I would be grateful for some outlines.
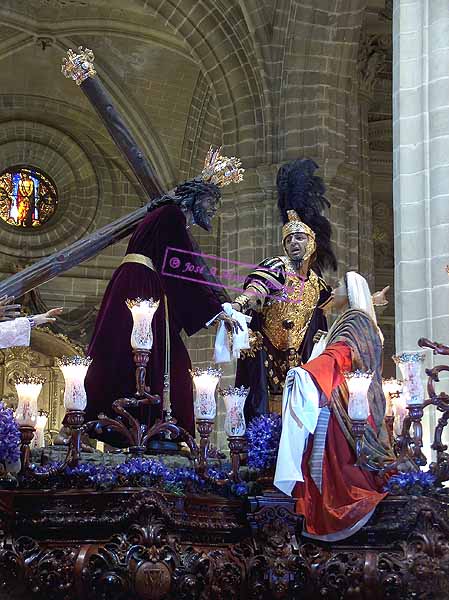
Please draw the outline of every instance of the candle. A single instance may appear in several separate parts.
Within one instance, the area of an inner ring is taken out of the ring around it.
[[[407,414],[407,396],[408,392],[405,388],[404,390],[398,393],[393,399],[394,423],[393,427],[395,436],[399,436],[402,431],[403,423],[404,419]]]
[[[245,402],[250,389],[243,386],[237,387],[230,386],[220,392],[224,400],[226,411],[226,416],[224,426],[224,430],[229,437],[240,437],[244,435],[246,430],[244,411]]]
[[[55,361],[63,373],[65,381],[64,404],[66,411],[83,411],[87,404],[87,398],[84,386],[84,380],[88,369],[92,361],[90,357],[73,356],[69,357],[63,357]]]
[[[126,303],[132,314],[133,322],[133,327],[131,335],[131,345],[134,350],[151,350],[153,344],[152,321],[155,313],[159,305],[159,301],[154,301],[153,298],[147,299],[142,299],[138,298],[133,300],[126,300]]]
[[[216,415],[216,410],[215,391],[218,383],[222,375],[221,369],[209,367],[204,369],[196,368],[190,371],[195,389],[194,411],[196,419],[206,419],[213,420]]]
[[[424,404],[425,394],[422,378],[422,369],[424,358],[424,352],[421,351],[417,352],[405,352],[393,357],[394,362],[399,366],[404,379],[404,388],[406,388],[407,392],[406,396],[407,406],[420,405]]]
[[[394,411],[393,406],[393,399],[399,394],[402,387],[402,383],[398,382],[398,380],[392,377],[388,379],[383,379],[382,385],[384,393],[386,400],[386,411],[385,413],[387,417],[393,416]]]
[[[15,385],[18,397],[18,405],[15,414],[16,422],[21,426],[26,426],[35,428],[38,414],[37,401],[45,379],[37,375],[27,375],[15,377]]]
[[[373,373],[371,371],[365,372],[358,370],[344,374],[349,392],[349,398],[348,413],[351,420],[358,421],[366,421],[370,413],[368,398],[367,393],[372,380]]]
[[[45,447],[45,431],[47,423],[48,418],[48,414],[41,410],[38,415],[36,421],[36,429],[35,436],[33,440],[33,447],[40,448]]]

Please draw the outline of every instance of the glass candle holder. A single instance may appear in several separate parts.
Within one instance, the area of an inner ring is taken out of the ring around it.
[[[73,356],[69,357],[63,357],[55,361],[63,373],[65,381],[64,404],[66,411],[84,411],[87,404],[87,397],[84,385],[85,376],[92,361],[90,357]]]
[[[195,419],[206,419],[211,420],[215,419],[216,413],[216,408],[215,391],[220,379],[222,375],[222,370],[218,368],[209,367],[207,368],[196,368],[190,371],[195,389],[194,409]]]
[[[134,350],[142,350],[151,351],[153,343],[152,323],[154,315],[159,306],[159,301],[155,301],[153,298],[147,299],[142,299],[138,298],[131,300],[126,300],[126,303],[132,314],[133,322],[133,327],[131,335],[131,345]]]
[[[45,380],[43,377],[36,375],[27,375],[15,377],[15,385],[18,397],[18,405],[15,414],[15,418],[19,426],[26,426],[35,428],[38,414],[37,402]]]
[[[386,407],[385,416],[390,417],[394,416],[394,406],[393,401],[395,397],[399,394],[402,388],[402,382],[400,382],[392,377],[388,379],[383,379],[382,385],[384,394],[386,399]]]
[[[425,394],[422,377],[422,369],[425,356],[424,351],[419,351],[415,352],[403,352],[400,354],[393,357],[395,364],[399,366],[404,380],[404,387],[407,391],[406,398],[407,406],[420,405],[424,404]]]
[[[41,410],[38,414],[36,421],[36,427],[35,436],[33,440],[33,447],[37,448],[41,448],[45,447],[45,430],[47,425],[48,417],[48,413]]]
[[[369,418],[370,411],[367,393],[371,383],[373,375],[372,371],[363,372],[359,370],[352,372],[348,372],[344,374],[349,392],[349,397],[348,414],[351,420],[356,421],[365,421]]]
[[[246,425],[244,415],[244,410],[245,402],[250,389],[243,386],[237,387],[228,386],[230,387],[220,391],[224,401],[226,410],[226,414],[224,426],[224,430],[229,437],[240,437],[244,435],[246,430]]]
[[[402,432],[403,423],[408,411],[407,410],[407,397],[408,393],[406,389],[402,389],[392,400],[394,417],[394,421],[393,428],[395,436],[399,436]]]

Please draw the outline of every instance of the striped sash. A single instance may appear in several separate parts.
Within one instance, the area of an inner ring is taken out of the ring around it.
[[[327,431],[330,415],[330,409],[326,406],[322,408],[318,417],[317,425],[314,433],[313,446],[312,452],[309,461],[309,465],[311,476],[317,487],[320,493],[322,493],[322,474],[324,451],[326,441]]]

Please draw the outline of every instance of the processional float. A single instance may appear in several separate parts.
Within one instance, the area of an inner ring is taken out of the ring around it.
[[[149,393],[145,386],[146,367],[148,363],[152,345],[151,321],[157,306],[148,306],[152,299],[131,299],[126,302],[132,313],[134,325],[131,335],[131,343],[136,369],[136,391],[134,397],[117,399],[111,407],[117,418],[112,419],[100,414],[96,421],[84,424],[85,393],[78,387],[78,399],[70,398],[67,388],[73,388],[73,378],[84,379],[89,362],[83,357],[65,357],[60,365],[66,379],[66,391],[64,401],[66,413],[63,423],[71,432],[68,453],[64,462],[56,468],[61,473],[66,467],[78,464],[81,448],[81,437],[83,433],[106,430],[120,434],[127,442],[131,453],[142,455],[154,438],[162,434],[187,444],[192,459],[202,474],[206,474],[206,455],[217,457],[221,454],[211,447],[209,442],[215,416],[215,407],[212,415],[211,392],[206,389],[207,385],[216,387],[222,372],[216,369],[196,370],[191,373],[196,390],[195,413],[200,439],[199,448],[189,433],[178,426],[172,418],[170,404],[164,407],[168,413],[166,422],[158,422],[150,428],[142,425],[128,410],[159,403],[159,398]],[[80,47],[77,53],[69,50],[62,66],[64,76],[75,81],[94,107],[118,148],[129,164],[137,179],[150,199],[158,198],[164,193],[153,168],[115,108],[112,100],[100,81],[93,66],[94,55],[91,50]],[[20,296],[95,255],[106,247],[129,235],[146,214],[145,206],[56,253],[39,261],[4,281],[0,285],[7,295],[16,297]],[[244,425],[241,400],[245,390],[230,388],[223,393],[228,413],[226,423],[230,422],[230,413]],[[244,444],[241,426],[236,434],[234,426],[229,426],[228,438],[233,467],[232,478],[238,480],[239,457]],[[22,471],[28,469],[31,443],[34,433],[29,423],[22,422]],[[199,401],[209,394],[209,405],[205,410],[204,403]],[[140,334],[143,325],[147,337]]]
[[[358,466],[382,473],[408,465],[414,472],[405,485],[382,501],[370,521],[354,536],[341,542],[325,543],[313,542],[302,536],[303,518],[295,513],[295,500],[277,492],[270,484],[270,473],[261,473],[265,488],[242,499],[192,494],[181,495],[148,486],[132,487],[132,472],[125,465],[120,472],[129,487],[96,489],[58,489],[55,477],[69,467],[75,480],[89,472],[80,463],[80,441],[85,403],[82,384],[88,358],[60,359],[66,383],[65,401],[67,425],[72,434],[65,462],[41,471],[31,468],[29,444],[35,426],[28,407],[35,407],[42,382],[30,379],[17,382],[19,395],[18,419],[22,434],[22,480],[28,489],[0,490],[0,595],[6,589],[10,598],[47,598],[54,600],[107,597],[111,600],[158,600],[174,598],[220,599],[224,597],[252,599],[287,598],[370,599],[447,598],[449,594],[449,498],[441,484],[449,479],[448,453],[441,436],[449,420],[449,396],[434,389],[440,373],[449,370],[445,365],[428,370],[427,400],[419,378],[423,355],[415,352],[396,358],[405,378],[402,389],[395,380],[383,382],[388,406],[386,421],[396,454],[389,464],[371,464],[363,452],[370,373],[348,373],[349,407]],[[89,98],[150,198],[162,195],[162,189],[148,160],[144,157],[95,74],[92,51],[70,52],[63,68]],[[19,296],[47,281],[129,234],[147,211],[144,207],[0,283],[0,294]],[[215,394],[221,372],[213,368],[191,371],[195,386],[195,414],[201,439],[199,444],[170,420],[154,425],[186,441],[198,482],[212,481],[214,468],[209,465],[208,442],[216,411]],[[140,315],[147,337],[141,343],[132,343],[136,365],[136,392],[134,397],[115,401],[116,420],[101,416],[92,426],[116,428],[128,439],[134,469],[155,429],[142,427],[127,409],[156,401],[145,388],[143,375],[150,348],[151,306]],[[238,462],[245,443],[242,416],[246,390],[231,388],[221,391],[228,410],[226,427],[232,459],[232,471],[217,484],[229,481],[238,486],[242,477]],[[431,486],[420,485],[419,469],[427,462],[422,450],[422,415],[432,405],[441,413],[432,445],[437,459],[430,466]],[[440,354],[449,354],[449,347],[421,339],[418,344]]]

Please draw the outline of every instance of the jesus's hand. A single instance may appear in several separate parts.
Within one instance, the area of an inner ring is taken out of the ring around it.
[[[239,330],[243,331],[243,329],[240,323],[235,319],[229,316],[223,311],[224,312],[220,313],[217,317],[217,320],[223,321],[228,331],[235,332],[233,333],[238,333]]]

